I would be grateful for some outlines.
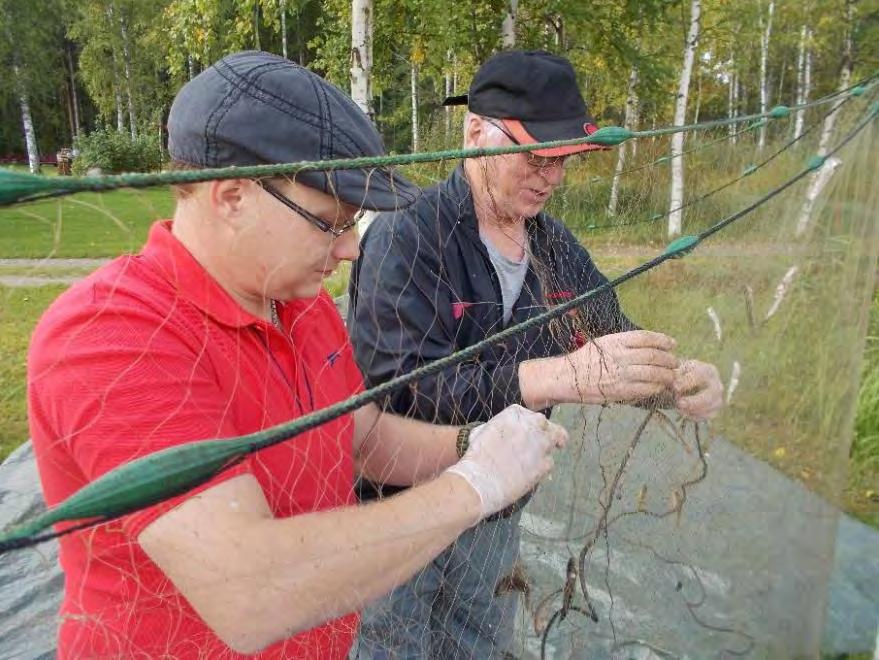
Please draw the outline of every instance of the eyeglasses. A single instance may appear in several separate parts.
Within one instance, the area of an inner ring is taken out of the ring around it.
[[[356,226],[362,215],[362,212],[357,214],[352,220],[338,228],[335,227],[330,223],[307,210],[284,195],[271,184],[263,180],[257,180],[258,185],[263,188],[266,192],[307,221],[323,232],[332,234],[336,239]]]
[[[525,152],[527,160],[527,164],[533,168],[540,170],[551,169],[559,166],[564,167],[568,156],[562,156],[548,157],[540,156],[530,152]],[[506,129],[503,125],[493,121],[489,118],[483,117],[484,120],[502,132],[513,144],[521,146],[521,143],[511,134]]]

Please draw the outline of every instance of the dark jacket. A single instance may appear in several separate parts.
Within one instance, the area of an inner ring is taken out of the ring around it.
[[[380,214],[366,232],[350,280],[348,326],[358,363],[368,388],[471,345],[503,329],[501,292],[495,269],[480,238],[468,182],[460,165],[446,181],[426,191],[414,205],[401,212]],[[509,405],[521,402],[517,370],[520,361],[568,353],[589,338],[637,328],[623,315],[613,290],[587,300],[578,325],[570,316],[490,346],[476,358],[424,379],[388,397],[391,410],[435,423],[456,424],[486,420]],[[531,264],[509,325],[518,324],[554,305],[607,282],[568,228],[544,213],[526,222],[531,245]]]
[[[460,165],[447,180],[426,191],[416,203],[401,212],[379,214],[365,233],[350,279],[348,326],[358,363],[368,388],[463,349],[503,329],[501,290],[494,266],[479,235],[469,184]],[[637,328],[622,314],[615,293],[611,290],[588,300],[576,320],[570,315],[490,346],[477,357],[420,380],[389,396],[385,405],[394,412],[435,423],[456,424],[487,420],[511,404],[521,403],[517,364],[525,360],[565,354],[583,344],[588,338]],[[520,323],[556,304],[607,282],[568,228],[544,213],[527,221],[531,258],[521,294],[514,306],[510,325]]]

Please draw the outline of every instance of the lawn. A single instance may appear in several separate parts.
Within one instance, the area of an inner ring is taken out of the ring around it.
[[[173,209],[173,198],[168,187],[138,191],[129,190],[110,193],[88,193],[0,209],[0,258],[28,258],[35,259],[54,258],[109,257],[138,250],[145,240],[150,225],[156,219],[169,217]]]
[[[64,290],[64,286],[45,286],[33,288],[14,288],[0,287],[0,419],[5,420],[0,429],[0,457],[4,457],[28,437],[26,409],[26,390],[25,386],[26,356],[30,335],[40,316],[53,299]]]

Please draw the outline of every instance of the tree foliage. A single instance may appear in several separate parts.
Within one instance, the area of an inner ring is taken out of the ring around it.
[[[42,152],[71,144],[73,128],[73,88],[78,92],[78,114],[85,129],[130,127],[133,116],[138,130],[158,135],[176,88],[227,52],[257,48],[281,54],[285,42],[289,58],[311,67],[345,90],[349,89],[351,46],[351,0],[43,0],[39,2],[0,0],[0,59],[9,73],[17,60],[20,74],[0,77],[0,153],[23,153],[16,83],[29,94]],[[670,124],[689,4],[680,0],[519,0],[516,21],[516,47],[544,49],[564,55],[573,62],[589,105],[600,123],[622,123],[630,74],[636,70],[639,125]],[[374,0],[373,89],[376,119],[390,149],[404,151],[411,147],[410,67],[418,65],[418,119],[428,147],[458,143],[458,135],[445,133],[441,104],[447,84],[456,83],[455,93],[464,93],[478,64],[501,48],[501,27],[508,3],[502,0],[449,3],[433,0]],[[851,29],[854,39],[854,79],[873,73],[879,63],[879,8],[865,0],[856,3],[854,25],[846,26],[845,0],[777,0],[767,70],[770,105],[796,99],[798,41],[803,24],[811,28],[812,99],[837,88],[845,29]],[[739,111],[752,112],[759,106],[759,18],[769,0],[704,0],[702,33],[693,80],[691,114],[698,104],[700,120],[727,115],[729,85],[734,73],[740,82]],[[66,53],[73,58],[74,76],[70,76]]]

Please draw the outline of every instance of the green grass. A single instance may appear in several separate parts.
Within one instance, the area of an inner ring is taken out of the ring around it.
[[[0,419],[4,420],[0,428],[0,460],[28,438],[26,391],[26,355],[30,336],[40,316],[49,305],[66,287],[60,286],[46,286],[34,288],[12,288],[0,287]]]
[[[110,193],[87,193],[0,209],[0,258],[109,257],[137,251],[144,242],[150,226],[156,219],[169,217],[173,210],[173,198],[168,188],[159,188],[141,191],[123,190]]]
[[[846,489],[846,498],[850,508],[872,525],[879,528],[879,293],[876,294],[871,309],[870,321],[858,400],[857,414],[855,422],[855,432],[851,453],[851,469]]]

